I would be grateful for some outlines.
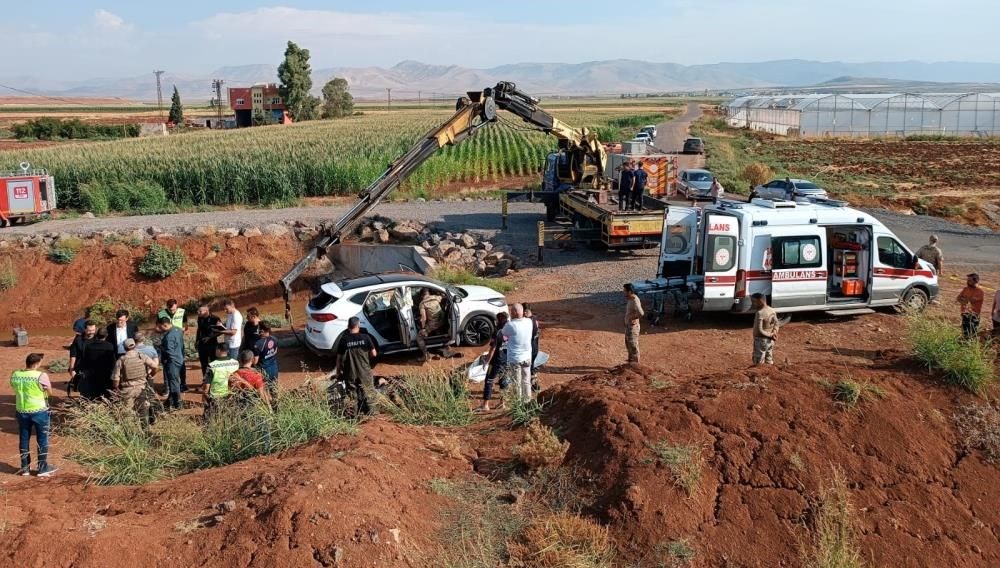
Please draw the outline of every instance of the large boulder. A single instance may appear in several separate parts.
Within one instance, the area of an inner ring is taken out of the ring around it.
[[[402,222],[392,227],[389,231],[390,235],[395,239],[399,241],[410,242],[416,241],[421,235],[421,229],[408,222]]]
[[[242,235],[247,238],[258,237],[262,236],[262,232],[259,228],[255,227],[247,227],[242,230]]]
[[[446,240],[442,240],[441,242],[433,246],[429,250],[430,255],[437,259],[443,259],[448,252],[456,248],[453,242]]]
[[[217,231],[217,234],[225,238],[230,238],[238,236],[240,232],[238,228],[222,228]]]
[[[458,242],[464,247],[468,248],[472,248],[476,246],[477,242],[475,237],[468,233],[464,233],[460,235]]]

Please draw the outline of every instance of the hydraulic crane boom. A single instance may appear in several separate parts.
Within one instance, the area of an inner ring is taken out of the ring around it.
[[[606,151],[594,133],[585,128],[579,129],[568,126],[537,106],[538,100],[518,90],[514,83],[502,82],[478,92],[468,92],[466,97],[458,98],[455,113],[445,123],[429,132],[408,151],[390,165],[373,183],[360,193],[358,202],[318,239],[309,252],[292,267],[280,281],[285,303],[285,319],[291,322],[291,303],[292,285],[310,265],[326,254],[329,247],[338,244],[371,210],[394,190],[417,168],[441,148],[459,143],[483,126],[496,121],[498,108],[512,113],[541,130],[558,138],[560,150],[567,156],[560,166],[558,174],[561,181],[577,186],[591,184],[594,188],[602,183],[607,160]]]

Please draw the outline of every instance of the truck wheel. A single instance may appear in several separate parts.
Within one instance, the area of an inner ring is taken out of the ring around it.
[[[921,289],[915,287],[907,290],[903,297],[902,302],[896,306],[897,313],[920,313],[927,307],[929,300],[927,293]]]

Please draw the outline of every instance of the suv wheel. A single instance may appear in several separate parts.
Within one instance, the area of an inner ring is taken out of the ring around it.
[[[496,326],[493,320],[488,316],[480,314],[472,317],[467,321],[461,333],[462,343],[468,346],[482,346],[488,343],[495,332]]]

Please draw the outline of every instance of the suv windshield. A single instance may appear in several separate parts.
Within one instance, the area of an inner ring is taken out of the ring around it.
[[[821,189],[820,187],[810,182],[801,181],[794,184],[797,189]]]
[[[699,138],[688,138],[685,143],[690,144],[699,144],[703,141]]]

